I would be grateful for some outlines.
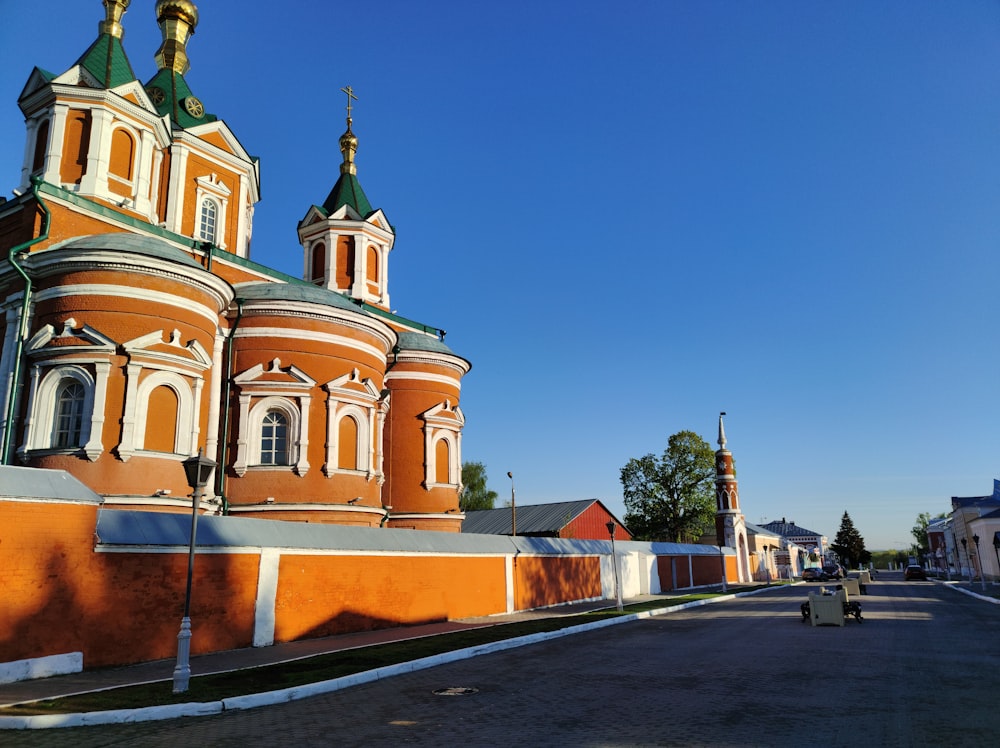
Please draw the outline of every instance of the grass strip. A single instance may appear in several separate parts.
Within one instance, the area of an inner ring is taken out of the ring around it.
[[[533,634],[550,632],[590,622],[717,597],[723,593],[701,593],[676,597],[662,598],[626,606],[622,615],[612,608],[584,613],[493,625],[390,643],[334,652],[293,661],[223,673],[192,677],[188,692],[174,695],[171,681],[116,688],[61,698],[27,703],[0,709],[0,716],[21,716],[129,709],[194,702],[211,702],[226,698],[282,689],[322,681],[470,647]],[[744,592],[754,588],[744,587],[739,590]]]

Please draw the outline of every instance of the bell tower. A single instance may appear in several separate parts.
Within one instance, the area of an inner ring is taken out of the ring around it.
[[[739,505],[738,485],[732,454],[726,447],[726,439],[723,418],[727,413],[721,412],[719,416],[718,437],[719,448],[715,454],[717,512],[716,523],[717,545],[736,549],[737,553],[740,581],[749,581],[749,571],[746,523]]]

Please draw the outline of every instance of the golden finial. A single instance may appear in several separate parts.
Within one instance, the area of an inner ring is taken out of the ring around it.
[[[106,20],[99,22],[99,35],[107,34],[122,40],[124,35],[124,31],[121,20],[129,5],[131,0],[103,0],[103,4],[106,12]]]
[[[352,124],[352,100],[357,101],[358,97],[355,95],[352,87],[349,84],[347,87],[340,90],[347,95],[347,130],[341,137],[339,143],[344,160],[340,168],[341,174],[349,174],[356,175],[357,171],[354,161],[355,154],[357,149],[358,141],[351,128]]]
[[[186,43],[193,33],[198,22],[198,12],[193,0],[158,0],[156,7],[157,22],[160,26],[163,41],[154,58],[159,69],[170,69],[182,75],[186,73],[190,67],[186,50]]]

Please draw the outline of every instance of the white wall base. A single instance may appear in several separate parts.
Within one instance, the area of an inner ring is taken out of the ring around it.
[[[83,656],[81,651],[69,653],[0,663],[0,684],[8,683],[72,673],[81,672],[83,668]]]

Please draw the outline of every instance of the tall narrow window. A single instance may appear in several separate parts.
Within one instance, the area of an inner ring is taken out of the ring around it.
[[[146,427],[143,446],[144,450],[169,453],[177,452],[177,427],[179,407],[179,402],[177,394],[172,388],[165,386],[158,386],[150,393],[146,408]]]
[[[217,232],[217,224],[218,208],[213,200],[206,198],[201,203],[199,230],[199,238],[204,241],[215,243]]]
[[[346,416],[340,419],[338,427],[338,468],[348,470],[358,470],[358,424],[352,417]]]
[[[45,157],[48,145],[50,127],[49,120],[45,119],[39,126],[36,132],[36,136],[32,167],[32,173],[37,173],[43,171],[45,164]]]
[[[131,135],[124,128],[117,128],[112,135],[112,147],[109,165],[109,174],[119,177],[131,182],[135,155],[135,143]]]
[[[451,482],[450,477],[450,457],[449,444],[446,439],[439,439],[435,446],[436,471],[435,482],[442,484],[447,484]]]
[[[326,263],[326,249],[324,243],[319,243],[313,246],[312,255],[311,282],[317,285],[324,285],[325,281]]]
[[[288,465],[288,417],[276,409],[267,412],[263,418],[261,436],[260,465]]]
[[[86,394],[83,385],[74,379],[66,379],[59,387],[56,399],[55,418],[52,443],[54,448],[71,448],[81,446],[82,423],[84,406]]]

